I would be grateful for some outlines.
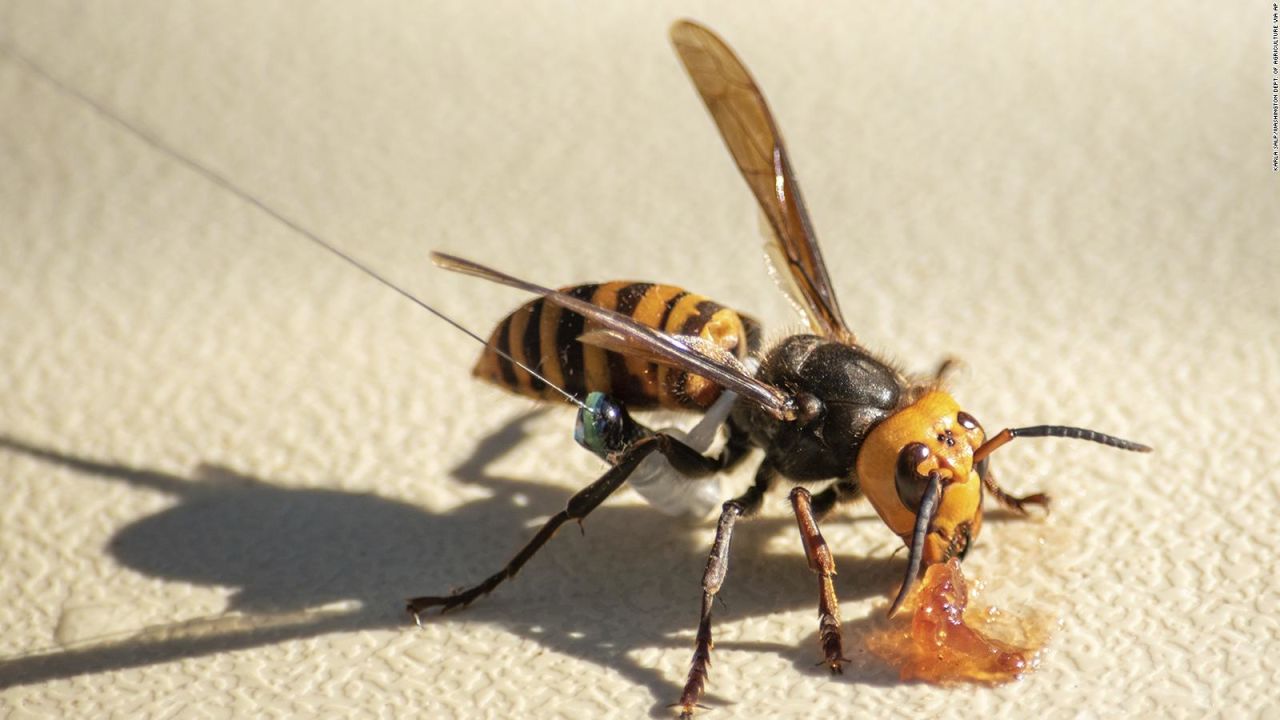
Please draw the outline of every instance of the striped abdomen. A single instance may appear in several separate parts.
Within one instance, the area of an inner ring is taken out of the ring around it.
[[[699,376],[581,343],[577,339],[587,328],[583,317],[540,298],[522,306],[501,321],[472,372],[480,378],[522,395],[551,400],[562,397],[544,382],[495,352],[495,347],[535,370],[581,400],[590,392],[604,392],[632,407],[706,408],[719,396],[720,387]],[[758,348],[758,327],[755,321],[706,298],[669,285],[616,281],[563,288],[563,292],[631,317],[639,323],[676,335],[697,335],[720,346],[742,359]]]

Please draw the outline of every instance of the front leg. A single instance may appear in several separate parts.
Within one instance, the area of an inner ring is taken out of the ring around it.
[[[850,661],[843,656],[839,606],[832,579],[836,573],[834,559],[818,527],[809,490],[797,486],[789,495],[797,521],[806,557],[811,570],[819,575],[819,640],[824,652],[824,662],[834,674],[842,673],[843,664]]]
[[[977,464],[977,470],[985,488],[998,503],[1024,516],[1029,515],[1028,506],[1034,505],[1042,507],[1047,514],[1050,504],[1050,497],[1043,493],[1035,493],[1025,496],[1014,496],[1002,489],[997,482],[989,466],[989,461],[985,458]]]
[[[766,459],[757,471],[753,485],[740,496],[724,503],[702,581],[703,593],[700,620],[695,643],[695,652],[681,697],[677,704],[682,720],[691,718],[704,691],[713,643],[711,627],[711,619],[714,600],[727,575],[729,549],[734,526],[740,517],[752,514],[760,507],[765,493],[772,484],[777,474],[771,463]]]

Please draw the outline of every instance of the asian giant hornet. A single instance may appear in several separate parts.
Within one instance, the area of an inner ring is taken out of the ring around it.
[[[43,69],[39,63],[0,45],[37,75],[158,150],[486,345],[475,372],[482,378],[526,397],[567,399],[579,406],[575,438],[613,467],[573,496],[501,570],[479,584],[448,596],[411,598],[407,607],[417,620],[431,606],[447,611],[467,605],[516,574],[567,520],[583,520],[618,488],[644,474],[642,494],[666,511],[698,511],[708,504],[705,479],[739,464],[754,447],[765,452],[751,487],[723,504],[706,568],[694,657],[677,708],[690,717],[703,693],[710,656],[712,603],[726,576],[730,543],[737,520],[758,510],[765,495],[781,476],[795,482],[827,482],[817,495],[797,486],[789,494],[809,566],[820,576],[820,641],[826,666],[838,674],[844,664],[833,560],[817,523],[837,506],[865,495],[881,518],[909,549],[905,579],[888,612],[896,612],[925,567],[965,556],[980,530],[984,492],[1015,511],[1049,503],[1046,495],[1011,496],[998,486],[990,468],[990,453],[1017,437],[1067,437],[1145,453],[1150,447],[1087,429],[1050,425],[1005,429],[991,436],[941,386],[942,369],[927,381],[910,378],[860,345],[843,319],[781,137],[760,90],[733,51],[706,27],[682,20],[670,29],[675,49],[763,213],[770,235],[766,248],[788,295],[807,320],[811,333],[795,335],[762,350],[758,323],[747,316],[670,285],[618,282],[551,290],[450,255],[432,256],[443,267],[520,288],[540,296],[504,319],[488,342],[220,174]],[[627,406],[702,411],[703,419],[690,433],[646,428],[629,415]],[[723,450],[711,457],[707,435],[724,424],[729,432]]]
[[[909,548],[907,574],[888,612],[896,612],[925,567],[965,556],[980,531],[984,492],[1016,511],[1049,503],[1045,494],[1016,497],[1000,489],[990,468],[990,453],[1017,437],[1067,437],[1145,453],[1147,446],[1086,429],[1056,425],[1010,428],[991,435],[941,387],[942,370],[927,380],[912,379],[859,344],[843,318],[780,133],[759,88],[734,52],[710,30],[686,19],[670,29],[675,49],[764,215],[770,233],[766,248],[791,300],[805,314],[811,333],[794,335],[762,350],[758,325],[752,318],[671,285],[619,281],[549,289],[451,255],[432,254],[437,265],[531,292],[539,296],[501,321],[475,369],[476,376],[519,394],[547,400],[562,396],[579,405],[577,440],[613,465],[606,473],[573,496],[502,569],[479,584],[450,595],[411,598],[407,607],[417,621],[432,606],[447,611],[468,605],[515,575],[567,520],[581,521],[658,453],[670,467],[657,473],[658,495],[666,494],[668,509],[697,509],[700,501],[680,496],[679,489],[739,464],[754,447],[765,453],[749,489],[723,504],[702,582],[702,602],[693,660],[677,707],[684,718],[692,715],[703,693],[712,648],[712,604],[725,578],[735,522],[759,510],[766,492],[782,478],[795,482],[828,482],[815,496],[799,485],[789,492],[808,564],[820,578],[819,637],[825,665],[838,674],[844,665],[839,607],[832,580],[835,564],[817,523],[838,505],[865,496],[888,527]],[[659,407],[707,412],[715,426],[725,421],[728,440],[717,455],[678,432],[650,430],[630,417],[627,408]]]

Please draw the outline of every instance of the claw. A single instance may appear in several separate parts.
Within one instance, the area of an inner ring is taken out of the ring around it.
[[[666,707],[680,709],[679,720],[692,720],[695,710],[706,710],[710,708],[699,703],[688,705],[678,703],[674,703]]]
[[[1037,493],[1022,497],[1010,497],[1010,508],[1027,517],[1030,513],[1026,506],[1033,505],[1041,507],[1047,515],[1050,511],[1051,499],[1047,494],[1041,493]]]
[[[828,658],[815,664],[815,666],[827,666],[833,674],[843,674],[843,665],[852,662],[842,655],[832,658]]]

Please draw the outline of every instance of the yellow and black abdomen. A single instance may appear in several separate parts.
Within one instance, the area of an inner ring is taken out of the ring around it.
[[[521,395],[550,400],[562,398],[555,390],[496,351],[508,354],[581,400],[590,392],[604,392],[632,407],[662,407],[678,409],[701,409],[711,405],[720,394],[719,386],[690,373],[581,343],[577,339],[590,328],[582,316],[541,298],[523,305],[498,323],[473,371],[475,376]],[[759,332],[756,321],[703,297],[670,285],[622,281],[564,287],[561,291],[628,316],[644,325],[675,335],[694,335],[713,343],[742,359],[757,349]]]

